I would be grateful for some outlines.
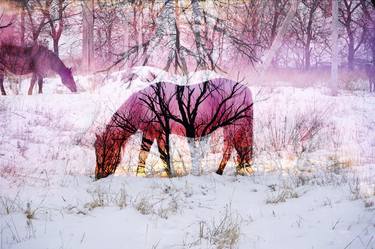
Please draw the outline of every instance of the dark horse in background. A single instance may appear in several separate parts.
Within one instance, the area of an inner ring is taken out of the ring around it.
[[[171,165],[169,151],[169,137],[171,133],[190,138],[198,139],[208,135],[220,128],[224,128],[224,146],[223,157],[216,173],[222,174],[234,147],[237,153],[237,173],[242,169],[248,172],[251,168],[253,149],[252,151],[253,137],[253,103],[250,89],[238,82],[234,82],[226,79],[214,79],[199,84],[184,86],[163,82],[150,85],[144,89],[131,95],[113,116],[103,132],[99,133],[95,142],[96,158],[95,178],[99,179],[114,173],[121,160],[121,149],[131,135],[140,130],[143,134],[141,148],[137,170],[137,175],[145,175],[145,163],[152,144],[156,140],[161,158],[164,163],[166,173],[170,176]]]
[[[3,83],[6,70],[16,75],[23,75],[32,73],[32,77],[29,89],[27,94],[31,95],[36,81],[38,81],[39,89],[39,93],[42,93],[43,82],[43,78],[46,77],[49,71],[53,71],[60,76],[63,84],[73,92],[77,91],[76,84],[72,75],[71,69],[67,68],[57,55],[44,46],[39,45],[35,45],[31,47],[22,47],[9,44],[2,44],[0,47],[0,87],[2,95],[6,95]]]

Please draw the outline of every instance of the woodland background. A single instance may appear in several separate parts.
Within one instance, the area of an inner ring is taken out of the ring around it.
[[[312,0],[280,0],[265,1],[259,0],[243,1],[239,0],[215,1],[186,1],[168,0],[164,1],[114,0],[91,0],[87,1],[67,0],[26,0],[24,1],[4,1],[0,10],[1,41],[30,46],[37,43],[46,45],[78,72],[94,72],[116,68],[128,68],[134,66],[156,66],[170,72],[183,74],[202,69],[209,69],[235,76],[239,73],[246,74],[255,74],[254,80],[258,81],[260,71],[269,70],[267,76],[282,79],[292,75],[299,85],[311,85],[320,76],[329,75],[331,61],[336,57],[341,72],[339,77],[345,78],[344,85],[348,78],[354,77],[352,72],[363,69],[364,64],[375,64],[375,9],[370,0],[347,0],[337,1],[338,23],[332,17],[332,1]],[[337,30],[338,39],[331,35]],[[337,43],[337,56],[334,50]],[[309,71],[309,77],[304,76]]]

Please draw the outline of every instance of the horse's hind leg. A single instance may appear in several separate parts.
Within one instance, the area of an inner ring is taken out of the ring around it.
[[[146,134],[144,133],[142,138],[141,149],[139,154],[139,158],[137,170],[137,175],[145,176],[145,166],[148,155],[154,140],[150,137],[146,136]]]
[[[42,77],[38,77],[38,82],[39,92],[37,93],[42,94],[43,80],[43,78]]]
[[[237,169],[236,169],[238,174],[246,174],[253,173],[253,169],[251,168],[252,160],[252,129],[242,128],[238,130],[237,130],[235,135],[234,138],[234,146],[236,150],[237,154]]]
[[[37,78],[36,74],[33,74],[32,77],[30,84],[29,90],[28,91],[28,95],[32,95],[32,93],[35,83],[37,79]]]
[[[4,79],[4,71],[1,71],[0,69],[0,87],[2,95],[6,95],[6,94],[3,83]]]

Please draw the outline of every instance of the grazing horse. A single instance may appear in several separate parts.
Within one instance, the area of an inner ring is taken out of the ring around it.
[[[0,47],[0,87],[2,95],[6,95],[6,93],[3,84],[5,72],[6,70],[16,75],[22,75],[32,73],[32,77],[29,89],[27,94],[31,95],[36,81],[38,80],[39,89],[39,93],[42,93],[43,78],[46,77],[47,73],[51,70],[57,73],[61,78],[63,84],[73,92],[78,91],[72,74],[71,69],[67,68],[57,55],[44,46],[36,45],[32,47],[22,47],[9,44],[2,44]]]
[[[153,84],[138,92],[131,95],[112,117],[102,133],[98,134],[94,145],[96,153],[96,163],[95,178],[99,179],[114,173],[121,160],[121,149],[131,135],[140,130],[143,134],[141,148],[137,170],[137,175],[145,175],[145,163],[152,144],[156,140],[162,161],[164,162],[166,173],[170,176],[171,166],[169,150],[170,146],[169,134],[174,134],[190,138],[199,139],[211,133],[220,128],[224,128],[224,146],[223,157],[216,173],[222,174],[234,147],[237,152],[237,171],[251,169],[253,136],[253,105],[251,91],[245,86],[238,82],[234,82],[226,79],[214,79],[197,84],[186,86],[163,82]]]
[[[369,79],[369,86],[370,92],[375,92],[375,65],[373,65],[367,64],[366,67],[366,73]]]

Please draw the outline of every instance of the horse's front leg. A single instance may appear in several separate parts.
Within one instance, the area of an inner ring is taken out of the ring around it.
[[[224,141],[223,156],[218,169],[216,172],[217,174],[222,175],[226,165],[229,160],[233,149],[233,145],[232,141],[228,138],[224,136]]]
[[[2,95],[6,95],[6,93],[3,85],[4,77],[4,72],[2,71],[0,71],[0,87]]]
[[[172,164],[170,150],[170,135],[168,134],[163,133],[162,135],[161,133],[157,139],[158,148],[161,160],[163,161],[165,173],[166,173],[168,177],[170,177],[174,175],[173,165]]]
[[[43,78],[42,77],[38,77],[38,82],[39,92],[37,93],[42,94],[43,80]]]
[[[28,91],[28,95],[32,95],[32,93],[35,83],[37,79],[37,75],[34,73],[32,76],[31,83],[30,81],[30,86]]]
[[[137,170],[136,174],[141,176],[145,176],[145,166],[147,158],[154,140],[154,139],[149,136],[148,137],[146,133],[144,133],[142,138],[141,149],[139,154],[139,158]]]
[[[372,92],[372,87],[373,89],[372,85],[373,85],[371,78],[369,76],[369,91]]]

